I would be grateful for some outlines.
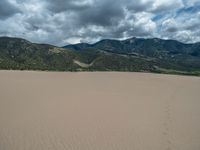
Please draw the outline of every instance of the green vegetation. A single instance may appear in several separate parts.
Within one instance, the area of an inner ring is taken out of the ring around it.
[[[3,37],[0,40],[0,69],[35,70],[65,71],[127,71],[148,72],[191,75],[200,75],[200,43],[192,44],[184,44],[176,41],[168,40],[169,41],[158,39],[140,39],[134,38],[123,41],[111,40],[103,40],[94,44],[85,44],[69,45],[62,48],[44,44],[35,44],[23,39]]]

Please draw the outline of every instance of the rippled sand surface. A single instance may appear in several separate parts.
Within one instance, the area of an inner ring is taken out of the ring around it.
[[[44,72],[8,71],[0,71],[0,150],[200,150],[200,78],[196,77],[179,76],[138,73],[119,73],[115,72],[109,73],[98,72],[90,73],[66,73]]]

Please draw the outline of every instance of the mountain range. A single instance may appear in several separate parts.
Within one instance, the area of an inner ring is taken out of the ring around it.
[[[82,43],[60,47],[52,46],[54,45],[32,43],[24,39],[7,37],[0,37],[0,69],[27,70],[39,70],[62,71],[124,71],[165,73],[176,74],[196,75],[200,75],[200,43],[186,44],[173,40],[166,40],[155,38],[147,39],[134,37],[126,40],[117,40],[105,39],[93,44]]]

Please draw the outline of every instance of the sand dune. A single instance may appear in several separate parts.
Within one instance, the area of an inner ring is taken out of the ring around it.
[[[94,73],[69,73],[6,71],[0,71],[0,150],[200,150],[200,78],[194,77],[137,73],[102,73],[98,72]]]

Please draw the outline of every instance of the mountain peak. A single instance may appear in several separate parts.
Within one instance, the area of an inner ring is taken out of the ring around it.
[[[73,45],[69,45],[65,47],[66,49],[61,48],[45,44],[36,44],[20,38],[0,37],[0,69],[21,69],[44,70],[75,71],[81,70],[90,71],[138,71],[153,72],[168,73],[191,74],[199,75],[200,65],[200,44],[184,44],[177,41],[169,40],[164,40],[156,38],[148,39],[136,38],[134,37],[123,41],[118,40],[108,39],[102,40],[94,44],[81,43]]]

